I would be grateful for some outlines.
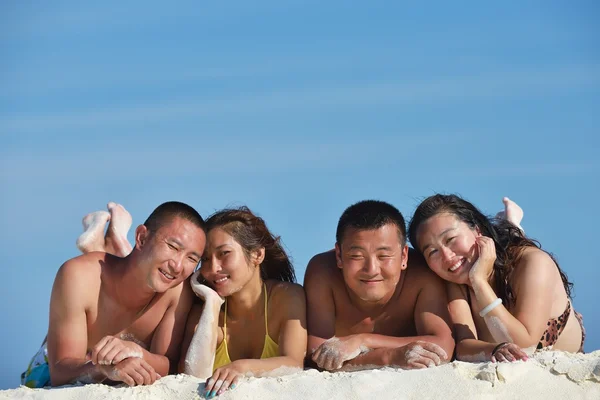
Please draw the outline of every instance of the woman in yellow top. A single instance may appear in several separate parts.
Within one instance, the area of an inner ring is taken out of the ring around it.
[[[210,377],[206,385],[206,397],[211,398],[235,386],[239,378],[247,374],[256,376],[283,367],[302,368],[307,342],[305,297],[303,287],[294,283],[295,276],[292,264],[277,238],[272,235],[261,218],[256,216],[246,207],[236,209],[227,209],[213,214],[207,221],[207,242],[200,268],[190,279],[195,293],[204,300],[204,304],[195,304],[189,315],[183,344],[180,371],[202,378]]]

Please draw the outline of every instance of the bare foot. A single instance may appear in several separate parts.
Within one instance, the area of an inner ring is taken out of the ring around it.
[[[132,224],[132,218],[129,212],[121,205],[110,201],[107,206],[111,216],[110,222],[105,239],[106,252],[122,257],[124,257],[130,254],[132,250],[132,246],[127,239],[127,234]]]
[[[109,213],[105,211],[97,211],[88,214],[83,218],[82,223],[85,231],[79,236],[76,242],[76,246],[84,253],[96,251],[105,251],[104,230],[106,224],[110,219],[111,217]]]
[[[216,291],[205,285],[198,282],[198,277],[200,273],[199,269],[191,276],[190,281],[192,288],[196,295],[202,299],[207,303],[216,304],[220,305],[224,303],[224,299],[218,295]]]
[[[503,197],[503,201],[505,208],[505,210],[498,213],[496,218],[501,218],[505,219],[510,222],[514,225],[518,227],[523,233],[524,231],[520,224],[523,218],[524,213],[522,209],[518,204],[511,200],[507,197]]]

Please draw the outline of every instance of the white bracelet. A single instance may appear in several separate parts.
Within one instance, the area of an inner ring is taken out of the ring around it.
[[[502,304],[502,300],[500,298],[496,298],[494,301],[487,306],[482,309],[479,313],[480,317],[484,317],[491,311],[499,305]]]

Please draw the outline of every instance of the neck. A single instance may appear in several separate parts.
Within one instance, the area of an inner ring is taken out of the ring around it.
[[[378,300],[372,301],[362,299],[350,290],[346,284],[346,289],[352,304],[359,310],[370,317],[374,318],[380,315],[386,309],[389,304],[399,297],[401,292],[404,281],[405,273],[402,273],[398,282],[395,287],[394,291],[389,292],[385,296]]]
[[[234,319],[251,317],[255,313],[262,311],[262,301],[263,283],[259,273],[256,273],[244,287],[235,293],[227,297],[228,317]]]
[[[112,272],[113,289],[111,295],[125,308],[133,310],[137,310],[148,305],[157,294],[148,284],[146,275],[141,267],[138,263],[134,254],[131,254],[124,258],[115,257],[116,261],[113,265]]]

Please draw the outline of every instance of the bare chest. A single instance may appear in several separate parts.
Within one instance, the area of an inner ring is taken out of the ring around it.
[[[371,333],[389,336],[412,336],[416,335],[416,329],[414,321],[414,310],[415,302],[401,297],[389,303],[380,312],[368,313],[363,311],[354,306],[347,295],[340,295],[336,302],[336,311],[335,336],[342,336],[361,333]]]
[[[96,308],[88,310],[86,314],[87,321],[88,341],[88,348],[92,348],[97,343],[105,336],[115,336],[123,340],[128,340],[137,343],[148,350],[154,333],[166,311],[166,305],[159,299],[153,299],[147,306],[134,310],[128,310],[108,302],[100,303]]]

